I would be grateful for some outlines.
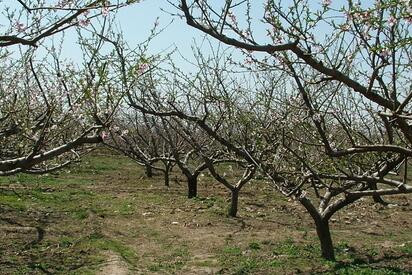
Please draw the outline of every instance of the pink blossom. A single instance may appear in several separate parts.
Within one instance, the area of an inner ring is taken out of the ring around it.
[[[127,130],[123,130],[121,133],[121,136],[125,136],[126,135],[130,132],[126,129]]]
[[[353,16],[351,12],[350,11],[346,11],[348,12],[345,12],[345,15],[348,22],[349,20],[349,22],[353,20]]]
[[[368,30],[365,30],[363,33],[363,38],[366,40],[370,40],[371,38],[371,36]]]
[[[397,19],[395,17],[391,16],[388,20],[387,23],[388,21],[389,26],[391,26],[391,27],[395,25],[397,23]]]
[[[139,64],[139,65],[137,69],[138,74],[140,75],[146,72],[149,68],[149,64],[147,63],[143,63]]]
[[[90,21],[87,17],[86,19],[79,19],[78,21],[79,25],[83,27],[87,27],[90,23]]]
[[[21,23],[17,21],[15,24],[15,27],[18,32],[23,32],[27,29],[26,28],[23,23]]]
[[[254,63],[253,62],[252,58],[248,57],[246,58],[245,58],[244,62],[246,65],[250,65]]]
[[[107,16],[108,15],[110,10],[109,9],[108,7],[103,7],[101,12],[103,16]]]
[[[350,29],[350,25],[348,24],[342,24],[341,26],[340,24],[340,29],[343,31],[348,31]]]
[[[388,57],[391,53],[389,49],[382,49],[380,52],[380,54],[384,57]]]
[[[69,5],[72,4],[72,0],[60,0],[56,5],[56,7],[60,8],[64,8],[64,7]]]
[[[359,17],[360,15],[360,17],[363,21],[367,21],[369,20],[371,16],[370,12],[366,11],[361,13],[360,13]]]
[[[410,25],[412,22],[412,7],[409,7],[406,12],[406,19],[405,17],[406,23],[407,21]]]
[[[322,4],[323,6],[327,6],[331,5],[332,1],[330,0],[323,0]]]
[[[233,13],[229,12],[228,11],[228,16],[232,22],[233,24],[237,25],[237,19],[235,15]]]
[[[103,131],[101,134],[101,137],[104,141],[108,139],[109,135],[107,132]]]

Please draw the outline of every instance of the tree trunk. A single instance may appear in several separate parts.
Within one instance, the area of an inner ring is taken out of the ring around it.
[[[374,202],[377,203],[381,204],[385,206],[387,206],[389,203],[382,199],[382,197],[378,195],[374,195],[373,198]]]
[[[239,190],[237,189],[232,189],[231,192],[231,202],[228,215],[231,217],[236,217],[238,210],[238,204]]]
[[[170,169],[166,168],[164,171],[164,183],[166,187],[169,187],[170,185],[169,175]]]
[[[382,197],[378,195],[373,195],[373,199],[375,203],[377,203],[381,204],[385,206],[386,206],[390,203],[388,203],[382,199]],[[375,183],[370,185],[373,190],[377,190],[377,184]]]
[[[152,166],[149,164],[145,164],[145,173],[148,178],[152,178],[153,176]]]
[[[334,261],[335,259],[334,249],[332,240],[329,227],[329,221],[324,219],[318,218],[320,219],[315,220],[317,234],[320,241],[321,247],[322,257],[327,260]]]
[[[192,177],[187,177],[188,187],[188,196],[189,200],[191,198],[197,197],[197,177],[195,176],[190,176]]]

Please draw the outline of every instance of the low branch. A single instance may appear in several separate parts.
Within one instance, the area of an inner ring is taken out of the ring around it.
[[[85,144],[94,144],[99,143],[103,141],[101,137],[97,135],[87,136],[87,134],[96,129],[101,128],[100,126],[95,126],[90,128],[77,138],[65,144],[43,153],[28,157],[28,156],[13,159],[9,160],[0,161],[0,175],[4,175],[9,172],[17,169],[21,169],[20,171],[28,170],[32,167],[40,163],[51,159],[70,151],[75,148]]]

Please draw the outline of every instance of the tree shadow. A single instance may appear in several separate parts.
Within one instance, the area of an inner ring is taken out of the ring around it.
[[[395,267],[393,266],[400,263],[394,262],[401,259],[410,259],[409,262],[412,260],[412,255],[408,253],[404,253],[391,251],[391,253],[386,252],[382,255],[377,256],[369,253],[365,253],[357,252],[353,249],[350,254],[351,261],[337,261],[333,267],[332,272],[341,273],[346,273],[351,269],[355,271],[365,269],[372,271],[381,271],[397,273],[412,273],[412,269],[410,267],[407,269],[403,269],[400,267]]]
[[[3,207],[0,204],[0,213],[2,213],[2,216],[0,218],[0,222],[1,222],[14,226],[24,228],[33,228],[35,229],[37,234],[36,238],[28,243],[24,246],[24,250],[25,249],[31,248],[30,247],[40,243],[44,238],[45,232],[44,228],[47,222],[46,220],[41,219],[40,220],[38,216],[37,221],[36,221],[37,225],[31,225],[33,224],[26,225],[19,221],[20,219],[24,220],[28,218],[17,215],[16,216],[13,210],[15,209],[7,209]],[[15,218],[6,217],[6,213],[10,214],[7,216],[12,216]],[[35,219],[31,217],[31,220],[36,220],[36,219]]]

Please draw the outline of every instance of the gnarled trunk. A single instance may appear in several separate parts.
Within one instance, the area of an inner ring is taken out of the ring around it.
[[[299,196],[299,200],[309,213],[313,219],[315,223],[317,234],[320,242],[321,248],[322,257],[327,260],[335,261],[335,257],[333,244],[330,232],[329,225],[329,219],[333,213],[329,213],[326,217],[321,215],[311,202],[311,201],[304,196]],[[339,207],[341,208],[356,199],[348,199],[340,204]],[[339,209],[338,207],[334,210],[336,211]]]
[[[192,177],[187,177],[188,189],[188,198],[192,198],[197,197],[197,177],[195,176],[190,176]]]
[[[231,217],[235,217],[237,216],[238,208],[238,204],[239,190],[237,189],[232,189],[231,192],[231,202],[228,214]]]
[[[169,177],[170,169],[165,168],[167,169],[164,170],[164,183],[166,187],[169,187],[170,185],[170,181]]]
[[[329,222],[327,219],[317,218],[319,219],[315,219],[316,230],[321,246],[322,257],[327,260],[334,261],[335,259],[334,249],[332,240],[329,227]]]
[[[153,170],[151,165],[149,164],[145,164],[145,173],[148,178],[152,178],[153,176]]]

